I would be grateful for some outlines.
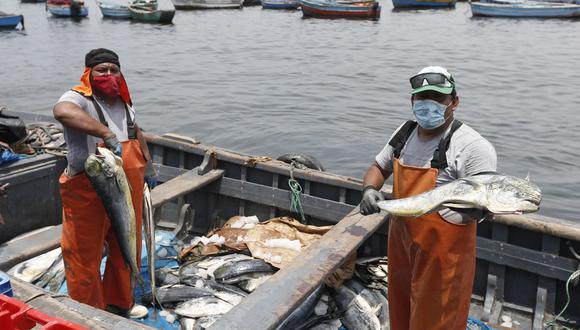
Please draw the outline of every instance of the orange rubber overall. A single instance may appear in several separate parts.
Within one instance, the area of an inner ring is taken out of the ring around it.
[[[71,178],[63,173],[59,180],[63,211],[63,225],[61,245],[65,267],[68,293],[73,299],[103,310],[108,305],[112,305],[128,310],[133,304],[133,295],[130,278],[130,268],[126,266],[118,243],[105,212],[103,205],[84,172]],[[137,263],[140,267],[142,212],[145,161],[138,140],[131,139],[122,143],[122,151],[123,167],[129,183],[136,220]],[[109,251],[103,280],[101,281],[100,267],[105,239],[108,243]]]
[[[388,288],[390,321],[390,330],[438,330],[465,330],[467,320],[475,271],[475,251],[476,223],[472,222],[466,225],[457,225],[448,222],[435,212],[417,218],[393,217],[390,223],[388,241],[388,261],[389,284]],[[433,189],[436,185],[438,170],[434,168],[420,168],[403,165],[395,158],[394,163],[394,177],[393,194],[396,199],[412,196]]]

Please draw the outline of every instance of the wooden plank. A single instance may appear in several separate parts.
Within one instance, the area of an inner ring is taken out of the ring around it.
[[[62,229],[62,224],[22,235],[0,245],[0,270],[6,271],[19,263],[49,251],[59,247]]]
[[[154,208],[158,207],[169,201],[193,191],[202,188],[215,181],[223,177],[224,171],[222,170],[212,170],[203,175],[199,175],[196,168],[195,168],[160,185],[154,188],[151,193],[152,204]]]
[[[247,297],[242,304],[239,304],[213,324],[209,329],[248,330],[273,329],[283,320],[319,285],[335,270],[374,232],[387,220],[388,216],[384,213],[367,216],[362,216],[357,207],[337,224],[319,240],[302,252],[288,268],[279,271]]]

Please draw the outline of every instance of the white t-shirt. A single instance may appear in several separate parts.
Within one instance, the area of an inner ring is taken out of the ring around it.
[[[495,172],[497,168],[497,157],[495,149],[484,137],[467,125],[465,123],[453,133],[446,155],[448,166],[443,170],[439,170],[436,186],[447,183],[456,179],[485,172]],[[402,150],[399,159],[403,165],[427,168],[431,166],[431,161],[441,139],[448,134],[451,128],[451,124],[446,132],[427,140],[421,139],[418,135],[418,128],[414,129]],[[376,163],[383,169],[392,173],[393,169],[393,148],[387,143],[380,153],[375,158]],[[464,223],[470,219],[466,216],[446,209],[439,212],[445,219],[453,223]],[[389,139],[389,142],[403,126],[401,124]]]
[[[84,163],[90,154],[95,152],[97,143],[103,142],[101,138],[94,137],[64,126],[64,135],[68,150],[67,157],[68,165],[77,172],[84,171]],[[111,106],[96,96],[93,96],[102,109],[103,115],[108,124],[108,126],[121,143],[128,140],[127,123],[126,116],[125,105],[121,98],[117,98],[117,102]],[[91,99],[71,90],[64,93],[60,98],[57,103],[64,102],[70,102],[77,105],[95,119],[99,120],[98,114]],[[129,114],[134,122],[135,114],[134,109],[129,106]]]

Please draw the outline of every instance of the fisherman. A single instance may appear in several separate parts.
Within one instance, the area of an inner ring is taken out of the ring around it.
[[[444,329],[449,330],[466,328],[475,271],[476,222],[486,216],[485,211],[474,209],[464,211],[445,209],[416,218],[393,217],[389,223],[388,252],[389,283],[388,290],[390,322],[390,330]],[[412,87],[411,105],[415,120],[406,121],[394,132],[388,143],[376,157],[364,176],[362,200],[360,205],[361,213],[366,215],[379,212],[377,203],[385,198],[379,190],[387,179],[393,174],[393,198],[397,199],[416,195],[462,177],[496,171],[497,159],[494,147],[475,130],[453,117],[460,103],[453,77],[445,68],[438,66],[428,66],[409,79]]]
[[[98,144],[111,150],[123,159],[123,165],[131,190],[131,196],[136,218],[137,258],[140,265],[143,189],[144,181],[152,187],[156,184],[155,175],[148,148],[141,131],[135,121],[135,114],[127,85],[121,70],[118,55],[111,50],[100,48],[92,50],[85,55],[85,68],[80,80],[81,84],[64,93],[53,108],[54,117],[64,126],[64,134],[68,150],[67,157],[68,165],[59,180],[63,211],[63,225],[61,245],[65,266],[68,294],[77,301],[121,315],[127,316],[134,304],[129,268],[125,264],[118,242],[107,218],[103,204],[97,195],[84,171],[84,163],[88,156],[95,152]],[[105,240],[108,246],[107,262],[103,279],[101,280],[100,268]]]

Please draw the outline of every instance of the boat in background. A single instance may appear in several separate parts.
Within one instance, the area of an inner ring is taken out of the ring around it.
[[[20,0],[21,3],[42,3],[46,2],[46,0]]]
[[[243,6],[256,6],[261,5],[261,0],[244,0],[243,2]]]
[[[265,9],[296,9],[298,8],[300,4],[298,0],[262,0],[262,7]]]
[[[520,18],[524,17],[547,18],[569,18],[580,17],[580,5],[576,4],[551,2],[539,2],[535,1],[521,2],[509,2],[505,1],[499,2],[488,2],[470,3],[472,14],[474,16],[499,17],[511,17]]]
[[[456,0],[392,0],[393,6],[396,9],[407,9],[428,8],[451,8],[455,7]]]
[[[137,0],[130,4],[128,8],[132,19],[137,21],[149,23],[153,23],[168,24],[172,23],[173,18],[175,14],[175,8],[169,0],[165,1],[160,4],[158,0]]]
[[[16,28],[20,23],[22,27],[23,30],[24,28],[24,19],[23,15],[10,14],[6,13],[0,11],[0,29],[12,29]]]
[[[366,1],[362,2],[327,0],[301,0],[300,3],[304,17],[329,18],[342,18],[365,19],[379,19],[380,15],[381,7],[378,1]]]
[[[88,16],[88,9],[85,5],[84,0],[47,0],[46,9],[48,11],[55,17],[84,17]]]
[[[131,14],[129,10],[128,5],[119,4],[119,3],[97,1],[98,6],[102,13],[103,17],[110,18],[129,19],[131,18]]]
[[[180,9],[192,10],[201,9],[237,9],[241,8],[244,4],[244,0],[172,0],[175,8]]]

